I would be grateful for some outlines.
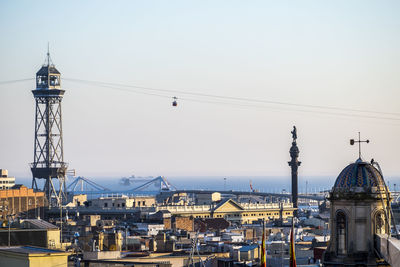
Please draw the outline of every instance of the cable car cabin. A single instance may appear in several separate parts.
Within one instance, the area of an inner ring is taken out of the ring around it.
[[[172,106],[176,107],[178,105],[177,101],[177,97],[173,97],[173,99]]]

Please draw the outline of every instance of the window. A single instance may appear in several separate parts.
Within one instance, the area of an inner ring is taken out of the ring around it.
[[[55,86],[59,85],[59,78],[56,76],[52,76],[54,75],[50,76],[50,84],[51,86]]]
[[[339,211],[336,215],[336,234],[337,250],[337,254],[340,255],[346,254],[346,227],[347,229],[346,220],[346,216],[343,211]]]
[[[37,86],[39,87],[43,87],[47,86],[47,76],[37,76]]]
[[[385,224],[384,215],[382,211],[380,211],[376,213],[374,223],[375,221],[375,234],[381,234],[386,232],[385,229]]]

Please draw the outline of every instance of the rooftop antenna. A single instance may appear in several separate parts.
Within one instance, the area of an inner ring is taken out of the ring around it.
[[[358,140],[350,139],[350,145],[355,145],[353,144],[358,143],[359,151],[359,158],[361,161],[361,143],[366,142],[364,143],[369,143],[369,140],[361,140],[360,133],[359,131],[358,133]]]
[[[46,53],[47,57],[47,66],[50,67],[50,63],[52,63],[50,55],[49,45],[49,41],[48,43],[47,50],[47,55]],[[46,65],[46,60],[45,63]]]
[[[50,66],[50,56],[49,47],[49,43],[48,41],[47,54],[47,62],[48,64],[46,65]]]

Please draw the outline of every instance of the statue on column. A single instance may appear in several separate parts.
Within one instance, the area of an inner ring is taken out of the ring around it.
[[[293,126],[293,130],[291,131],[292,137],[293,138],[292,145],[289,152],[290,154],[291,159],[288,163],[291,168],[291,173],[292,187],[291,185],[292,193],[292,200],[293,206],[295,209],[294,213],[294,217],[297,217],[298,199],[298,167],[302,164],[299,160],[298,162],[299,150],[296,142],[297,138],[297,131],[296,126]]]
[[[293,131],[291,131],[293,140],[295,142],[297,138],[297,131],[296,126],[293,126]]]

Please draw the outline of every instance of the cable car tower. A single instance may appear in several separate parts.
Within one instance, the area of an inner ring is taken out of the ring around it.
[[[47,199],[49,207],[60,206],[66,198],[66,187],[65,180],[67,169],[67,163],[64,162],[62,124],[61,101],[65,91],[61,89],[60,73],[55,67],[51,60],[49,51],[48,50],[46,62],[36,74],[36,89],[32,91],[36,102],[35,125],[34,152],[34,160],[31,164],[32,178],[32,188],[39,191],[37,180],[44,180],[43,190]],[[58,188],[56,189],[55,185],[54,180],[58,180]]]

